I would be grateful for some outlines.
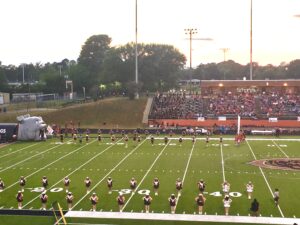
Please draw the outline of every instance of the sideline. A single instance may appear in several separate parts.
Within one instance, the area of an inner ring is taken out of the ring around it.
[[[122,219],[145,220],[151,220],[180,221],[206,222],[234,223],[239,223],[244,224],[242,223],[259,224],[271,224],[290,225],[294,223],[300,224],[300,219],[292,218],[270,217],[261,217],[239,216],[229,216],[207,215],[203,215],[181,214],[174,214],[152,213],[129,213],[121,212],[123,213],[117,212],[100,212],[78,211],[70,211],[65,214],[65,217],[70,218],[91,218],[114,219]]]

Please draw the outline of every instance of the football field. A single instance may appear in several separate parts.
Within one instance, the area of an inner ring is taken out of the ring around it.
[[[66,214],[66,221],[90,223],[104,223],[101,219],[80,218],[76,213],[90,211],[91,207],[90,197],[94,191],[98,196],[97,212],[107,212],[106,216],[119,210],[116,199],[120,192],[125,196],[124,215],[128,212],[137,213],[145,212],[142,198],[148,193],[153,199],[150,208],[150,215],[170,215],[170,208],[168,199],[172,193],[177,197],[176,215],[216,216],[224,215],[223,196],[221,184],[226,180],[230,183],[230,190],[229,194],[232,201],[229,212],[230,216],[251,218],[249,208],[254,197],[260,204],[259,213],[261,217],[280,218],[294,218],[299,223],[300,211],[300,193],[299,189],[300,179],[299,161],[300,157],[300,140],[295,137],[281,137],[277,139],[262,136],[256,137],[250,137],[244,142],[237,146],[232,137],[225,137],[221,145],[218,136],[213,136],[207,145],[203,136],[198,136],[194,143],[189,136],[185,137],[181,145],[178,141],[178,137],[169,138],[167,144],[164,143],[164,136],[155,137],[154,146],[147,137],[143,136],[141,142],[135,142],[130,137],[127,148],[125,141],[120,136],[115,142],[111,142],[110,138],[103,138],[101,142],[92,137],[87,143],[84,139],[81,144],[70,139],[65,139],[63,143],[56,139],[50,139],[45,142],[19,142],[0,147],[0,176],[5,184],[5,188],[0,194],[0,209],[17,209],[16,193],[20,190],[19,181],[20,176],[24,176],[27,180],[24,193],[23,209],[41,209],[40,195],[43,190],[41,181],[43,176],[47,176],[49,183],[47,190],[48,200],[47,209],[51,209],[51,203],[56,201],[67,211],[66,193],[63,180],[67,175],[71,180],[69,190],[75,195],[71,213]],[[197,215],[198,211],[195,199],[199,192],[197,184],[201,178],[206,182],[205,196],[206,200],[204,207],[203,215]],[[277,167],[281,167],[283,162],[292,162],[293,168],[277,169],[264,168],[262,161],[261,167],[250,164],[253,160],[277,159],[270,162],[277,162]],[[250,180],[254,185],[253,197],[249,201],[246,190],[246,185]],[[153,181],[156,176],[160,180],[159,194],[155,196],[153,190]],[[182,181],[183,187],[181,195],[177,194],[175,183],[178,178]],[[280,197],[278,206],[274,204],[273,195],[275,188],[279,189]],[[136,193],[132,193],[129,182],[133,176],[137,181]],[[113,191],[109,194],[106,181],[109,176],[113,179]],[[84,180],[88,176],[92,182],[90,193],[87,193]],[[109,224],[120,224],[115,221],[105,220]],[[13,221],[22,220],[22,217],[14,216]]]

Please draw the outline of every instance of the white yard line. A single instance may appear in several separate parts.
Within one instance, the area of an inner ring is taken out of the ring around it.
[[[89,163],[97,157],[105,152],[117,144],[112,144],[114,145],[111,145],[104,150],[100,152],[91,158],[83,164],[82,164],[70,173],[66,175],[62,178],[56,183],[52,185],[49,189],[53,188],[54,187],[58,184],[63,182],[64,177],[68,176],[68,177],[70,176],[77,171],[87,164]],[[28,205],[35,200],[41,196],[39,194],[38,196],[34,198],[25,204],[24,204],[22,208]],[[90,144],[96,141],[96,140],[93,141],[89,143]],[[117,143],[123,139],[121,139],[116,142]],[[88,145],[87,143],[87,145],[80,147],[82,148]],[[80,149],[79,147],[78,151]]]
[[[169,141],[165,146],[160,153],[155,159],[153,163],[152,163],[150,167],[147,171],[142,179],[139,183],[140,184],[136,187],[136,191],[137,190],[147,176],[157,161],[165,150],[171,141]],[[124,211],[126,207],[130,201],[132,199],[133,195],[131,195],[125,204],[123,208]]]
[[[92,143],[96,141],[97,140],[95,140],[91,142],[78,148],[73,151],[72,151],[65,155],[48,164],[34,172],[24,177],[27,178],[28,178],[32,176],[46,168],[66,157],[78,151]],[[6,187],[3,191],[3,192],[7,190],[17,184],[19,184],[19,181],[16,181],[16,182]]]
[[[282,153],[283,154],[284,154],[286,158],[290,158],[289,157],[282,149],[274,140],[272,140],[273,142],[276,146]]]
[[[130,152],[113,168],[99,181],[90,189],[90,193],[91,192],[108,176],[123,162],[130,156],[132,155],[132,153],[136,151],[147,139],[144,139],[143,141]],[[72,208],[73,209],[85,198],[86,198],[89,193],[86,193],[83,197],[74,204]]]
[[[36,143],[31,145],[30,145],[26,147],[20,149],[6,154],[4,155],[2,155],[1,154],[0,159],[7,156],[18,152],[26,149],[34,146],[40,143]]]
[[[223,178],[223,182],[227,181],[226,180],[225,175],[225,166],[223,154],[223,145],[224,144],[220,143],[221,158],[222,172]]]
[[[5,171],[13,167],[15,167],[15,166],[27,161],[37,156],[45,153],[53,149],[61,146],[62,145],[58,145],[56,146],[55,146],[42,152],[38,153],[23,160],[19,161],[19,162],[9,166],[4,169],[0,170],[0,173]]]
[[[259,167],[261,173],[264,179],[271,194],[274,199],[274,195],[269,183],[261,167]],[[257,160],[257,159],[254,153],[252,148],[249,143],[247,139],[246,142],[255,160]],[[279,205],[277,207],[282,217],[284,217],[284,215]]]
[[[184,173],[182,180],[182,186],[184,183],[185,179],[188,169],[189,165],[191,160],[192,154],[193,153],[196,142],[196,139],[195,142],[193,144],[189,157]],[[178,194],[177,197],[175,208],[175,212],[180,198],[180,197]]]

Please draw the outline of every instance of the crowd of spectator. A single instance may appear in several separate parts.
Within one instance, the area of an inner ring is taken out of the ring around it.
[[[230,116],[240,115],[242,117],[255,119],[261,117],[269,117],[300,116],[300,95],[283,93],[278,91],[267,92],[248,93],[245,92],[237,93],[228,92],[223,94],[213,95],[187,95],[183,92],[161,94],[163,93],[158,93],[153,99],[152,108],[149,117],[151,119],[194,119],[200,117],[207,117]]]
[[[260,108],[261,114],[263,114],[267,116],[274,116],[278,117],[285,116],[296,116],[300,115],[300,95],[276,92],[268,93],[264,92],[259,95],[260,104]]]
[[[183,92],[178,93],[168,93],[166,94],[158,93],[153,99],[152,109],[150,113],[149,118],[154,119],[182,119],[182,118],[187,119],[195,118],[196,116],[200,116],[202,112],[203,103],[201,95],[187,95]]]
[[[230,114],[235,115],[239,115],[243,117],[253,117],[256,115],[255,110],[255,102],[254,95],[251,93],[243,93],[233,94],[230,92],[226,93],[228,94],[213,96],[209,98],[208,97],[209,105],[208,103],[207,113],[216,116],[228,115]]]

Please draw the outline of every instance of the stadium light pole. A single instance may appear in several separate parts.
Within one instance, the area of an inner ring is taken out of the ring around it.
[[[137,19],[138,21],[137,14],[137,0],[135,0],[135,75],[136,91],[136,99],[139,99],[138,84],[138,52],[137,47],[138,49],[137,43],[138,41],[137,40],[138,30],[137,25],[138,27]]]
[[[250,80],[254,79],[253,78],[253,70],[252,55],[252,34],[253,36],[252,31],[252,0],[251,0],[250,5]]]
[[[23,85],[25,82],[25,72],[24,71],[25,63],[22,63],[22,77],[23,81],[22,79],[23,83],[22,81]]]
[[[226,60],[226,54],[229,50],[229,48],[220,48],[221,51],[223,51],[223,62],[227,61]],[[226,79],[225,74],[226,74],[224,69],[224,81]]]
[[[192,73],[191,75],[192,71],[192,40],[193,40],[192,36],[195,34],[197,34],[197,29],[191,28],[187,28],[189,29],[184,29],[186,35],[189,35],[190,51],[190,77],[189,81],[190,87],[190,93],[191,95],[192,83],[191,85]]]
[[[223,53],[223,62],[227,61],[226,60],[226,53],[231,49],[227,48],[220,48],[220,49]]]
[[[190,69],[192,69],[192,42],[193,38],[192,37],[193,35],[198,33],[197,30],[198,29],[191,28],[187,28],[189,29],[184,29],[185,33],[185,34],[189,35],[190,49]]]

